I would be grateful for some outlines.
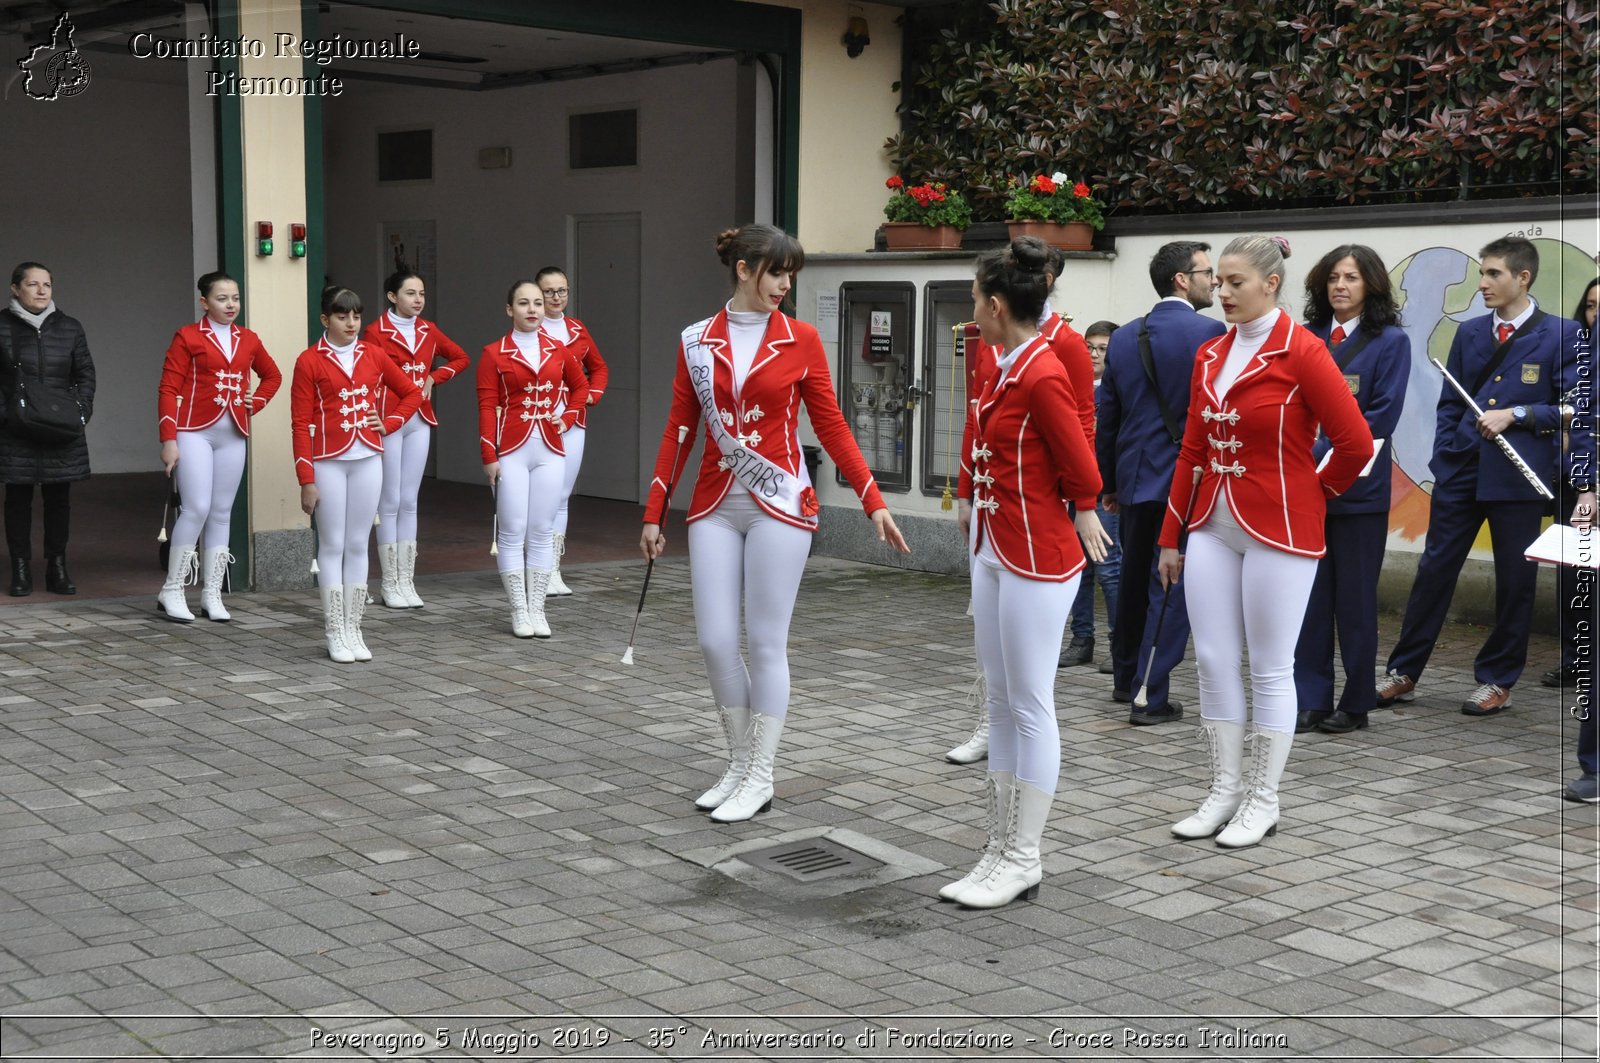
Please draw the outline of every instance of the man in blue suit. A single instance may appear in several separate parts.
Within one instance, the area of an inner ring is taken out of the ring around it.
[[[1150,263],[1150,279],[1160,299],[1148,314],[1116,330],[1111,338],[1098,413],[1096,450],[1104,486],[1103,505],[1120,516],[1123,577],[1112,638],[1113,700],[1127,703],[1142,681],[1148,683],[1148,708],[1131,712],[1130,724],[1149,725],[1182,718],[1182,705],[1169,699],[1169,672],[1181,660],[1190,633],[1182,586],[1174,584],[1153,663],[1145,677],[1162,593],[1156,570],[1158,537],[1163,522],[1189,402],[1194,359],[1199,345],[1226,332],[1224,324],[1196,312],[1212,305],[1215,275],[1205,242],[1178,241],[1161,246]]]
[[[1593,418],[1573,421],[1570,456],[1559,461],[1562,399],[1590,355],[1577,323],[1542,313],[1528,294],[1539,267],[1537,249],[1525,239],[1506,236],[1481,249],[1480,288],[1485,306],[1494,312],[1461,324],[1450,348],[1447,367],[1485,413],[1479,418],[1447,382],[1440,394],[1431,467],[1434,478],[1429,529],[1399,638],[1376,690],[1377,706],[1410,700],[1445,621],[1456,580],[1482,524],[1488,521],[1494,557],[1496,622],[1474,663],[1478,689],[1460,706],[1463,713],[1474,717],[1494,715],[1509,707],[1511,690],[1524,669],[1535,594],[1536,563],[1525,560],[1524,550],[1538,535],[1548,505],[1493,440],[1502,435],[1533,470],[1542,475],[1559,468],[1575,496],[1573,524],[1587,524],[1595,514]]]

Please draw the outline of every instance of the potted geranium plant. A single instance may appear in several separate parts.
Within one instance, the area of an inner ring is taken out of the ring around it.
[[[883,211],[888,221],[883,225],[887,250],[960,249],[962,232],[970,226],[972,218],[971,208],[960,193],[937,181],[910,186],[896,174],[885,181],[892,194]]]
[[[1033,235],[1056,247],[1067,250],[1088,250],[1092,248],[1094,232],[1104,227],[1103,207],[1093,196],[1091,187],[1083,182],[1073,182],[1065,173],[1057,172],[1051,175],[1036,174],[1025,184],[1014,178],[1008,180],[1009,194],[1005,202],[1010,236]]]

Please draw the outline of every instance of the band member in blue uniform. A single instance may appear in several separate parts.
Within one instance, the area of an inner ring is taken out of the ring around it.
[[[1311,270],[1306,281],[1306,325],[1326,344],[1356,399],[1378,448],[1372,464],[1346,493],[1328,500],[1325,526],[1327,551],[1319,563],[1295,655],[1295,681],[1298,697],[1297,734],[1319,729],[1335,734],[1366,728],[1375,699],[1371,681],[1377,658],[1377,589],[1385,551],[1391,495],[1392,437],[1400,416],[1409,377],[1410,344],[1399,322],[1387,269],[1375,250],[1362,245],[1343,245],[1327,253]],[[1335,706],[1334,645],[1335,628],[1345,676],[1344,688]],[[1320,432],[1313,455],[1320,463],[1332,444]]]
[[[1112,336],[1099,395],[1096,452],[1104,487],[1103,506],[1119,516],[1123,574],[1111,639],[1114,701],[1130,702],[1132,692],[1148,679],[1148,709],[1131,711],[1130,722],[1138,726],[1182,718],[1182,707],[1168,698],[1169,672],[1182,658],[1190,634],[1181,583],[1175,585],[1149,676],[1144,677],[1163,591],[1156,572],[1157,546],[1190,399],[1190,385],[1198,346],[1225,333],[1224,323],[1197,313],[1213,305],[1214,275],[1206,243],[1180,241],[1162,245],[1150,262],[1150,279],[1160,299],[1148,314],[1117,329]],[[1147,342],[1150,356],[1147,362],[1141,349]]]
[[[1479,418],[1448,383],[1440,393],[1431,468],[1434,478],[1429,529],[1399,637],[1375,693],[1378,707],[1411,700],[1443,625],[1460,570],[1484,521],[1490,525],[1496,582],[1496,622],[1475,661],[1476,690],[1460,707],[1464,715],[1476,717],[1498,714],[1510,705],[1511,691],[1524,669],[1535,594],[1536,564],[1525,559],[1524,550],[1538,535],[1547,503],[1493,440],[1501,434],[1535,473],[1547,476],[1558,464],[1562,396],[1577,380],[1578,368],[1588,349],[1576,322],[1545,315],[1528,295],[1539,268],[1537,249],[1526,239],[1506,236],[1480,250],[1480,292],[1490,313],[1461,324],[1451,344],[1447,367],[1484,412]],[[1571,429],[1572,452],[1561,468],[1575,496],[1574,516],[1594,513],[1593,419],[1577,419]]]

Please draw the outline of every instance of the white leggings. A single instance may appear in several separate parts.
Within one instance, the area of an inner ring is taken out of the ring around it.
[[[363,457],[350,460],[323,459],[314,463],[314,476],[320,500],[314,512],[318,537],[317,561],[322,582],[327,585],[367,584],[369,544],[382,481],[382,465],[378,453]]]
[[[181,545],[198,544],[203,530],[205,549],[228,547],[230,537],[231,513],[246,461],[247,441],[227,412],[206,429],[180,430],[177,434],[179,460],[175,474],[182,503],[172,531],[172,542]]]
[[[1247,718],[1243,680],[1240,671],[1241,653],[1247,645],[1254,720],[1261,729],[1293,734],[1299,701],[1293,677],[1295,650],[1319,560],[1291,554],[1255,540],[1239,527],[1214,519],[1189,535],[1182,577],[1195,648],[1202,718],[1244,724]]]
[[[568,506],[580,469],[584,451],[586,428],[574,427],[563,436],[563,446],[566,453],[566,463],[560,502],[554,528],[555,534],[565,534],[568,526]]]
[[[552,539],[564,472],[564,458],[547,447],[537,429],[520,448],[499,458],[500,474],[496,491],[496,508],[498,519],[498,546],[497,569],[502,572],[522,570],[549,570],[552,566]]]
[[[790,691],[787,635],[813,533],[769,516],[758,507],[747,491],[735,486],[714,512],[688,526],[695,621],[713,695],[720,706],[746,707],[765,716],[786,717]],[[740,654],[740,614],[742,599],[749,668]]]
[[[377,541],[381,544],[417,540],[418,495],[427,460],[433,427],[418,413],[413,415],[398,431],[385,436],[382,456],[382,485],[379,503],[380,522],[377,529]]]
[[[987,708],[990,722],[988,771],[1013,773],[1017,779],[1048,793],[1056,793],[1061,764],[1060,737],[1055,708],[1054,687],[1063,632],[1082,574],[1060,583],[1025,578],[999,566],[974,557],[971,564],[972,596],[976,647],[987,690]]]

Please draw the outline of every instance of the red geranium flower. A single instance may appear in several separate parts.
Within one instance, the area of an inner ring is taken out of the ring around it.
[[[808,486],[801,491],[800,498],[801,516],[808,518],[814,517],[820,512],[820,507],[816,493],[812,487]]]
[[[1054,194],[1057,190],[1057,184],[1049,177],[1041,174],[1034,177],[1031,186],[1033,191],[1039,193],[1047,195]]]
[[[1089,186],[1083,182],[1079,182],[1074,185],[1073,193],[1076,197],[1083,198],[1088,198],[1091,194],[1091,190]]]
[[[892,175],[886,182],[886,187],[893,190],[898,190],[904,186],[904,180],[898,175]]]

